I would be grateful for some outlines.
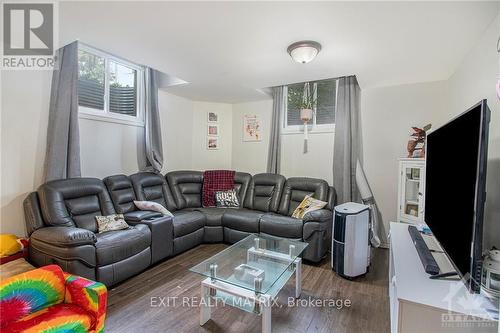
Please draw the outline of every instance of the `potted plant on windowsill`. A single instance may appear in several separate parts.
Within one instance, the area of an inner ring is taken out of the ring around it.
[[[314,109],[316,105],[316,101],[315,94],[311,90],[310,83],[306,82],[302,93],[289,94],[289,103],[292,103],[296,109],[300,110],[300,118],[304,125],[304,153],[308,152],[307,151],[308,129],[308,123],[313,119],[313,115]]]

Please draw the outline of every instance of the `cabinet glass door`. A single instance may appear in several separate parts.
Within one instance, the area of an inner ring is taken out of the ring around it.
[[[412,220],[417,220],[421,218],[420,214],[421,210],[420,208],[421,202],[420,184],[421,182],[421,168],[415,167],[405,167],[404,172],[404,185],[403,202],[402,213]]]

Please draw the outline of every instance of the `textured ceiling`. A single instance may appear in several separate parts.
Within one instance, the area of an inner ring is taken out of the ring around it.
[[[189,83],[169,88],[172,93],[195,100],[234,103],[267,98],[259,89],[287,83],[356,74],[362,88],[447,79],[453,72],[500,10],[497,2],[222,2],[61,2],[59,7],[60,39],[61,44],[77,39],[136,62],[149,65]],[[293,62],[286,52],[288,44],[303,39],[311,39],[320,42],[323,48],[315,60],[306,65]]]

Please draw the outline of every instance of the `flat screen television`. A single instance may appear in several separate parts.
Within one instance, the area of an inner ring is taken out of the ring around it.
[[[477,294],[480,290],[484,207],[486,194],[486,182],[488,139],[490,112],[485,99],[441,127],[428,134],[426,148],[425,193],[425,209],[424,220],[451,261],[459,275],[466,284],[470,292]]]

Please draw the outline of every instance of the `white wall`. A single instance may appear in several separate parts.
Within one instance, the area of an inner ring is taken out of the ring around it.
[[[118,173],[131,174],[137,172],[140,164],[138,157],[143,148],[138,146],[142,141],[143,127],[80,118],[81,157],[82,175],[101,178]],[[193,102],[185,98],[176,96],[159,89],[159,106],[162,131],[164,164],[162,172],[166,172],[170,170],[189,169],[192,165],[192,155],[191,151],[193,127]]]
[[[34,190],[42,183],[50,93],[51,71],[2,71],[1,84],[2,99],[1,124],[1,198],[0,227],[1,231],[21,235],[25,235],[24,215],[22,209],[22,202],[28,193]],[[80,118],[80,137],[82,176],[100,178],[119,173],[130,174],[138,171],[138,136],[142,134],[143,129],[139,127]],[[160,116],[162,123],[164,156],[166,161],[164,171],[178,169],[190,169],[192,165],[192,142],[193,102],[189,100],[160,91],[159,96]]]
[[[422,126],[430,122],[437,126],[447,120],[447,81],[441,81],[363,90],[361,97],[361,119],[363,134],[364,166],[371,187],[380,209],[385,226],[381,231],[382,236],[386,235],[388,222],[396,220],[397,215],[398,159],[406,155],[406,146],[411,126]],[[272,101],[264,101],[238,104],[233,105],[233,159],[232,168],[252,173],[265,172],[267,156],[269,128],[271,119]],[[281,173],[287,177],[302,176],[325,179],[332,185],[332,174],[334,133],[309,134],[308,153],[303,154],[303,134],[282,134],[282,158]],[[259,143],[242,142],[242,118],[244,114],[260,114],[263,124],[263,141]]]
[[[484,248],[488,250],[492,246],[500,247],[500,102],[495,91],[495,85],[500,76],[500,56],[497,52],[496,46],[500,31],[500,14],[494,21],[449,80],[449,99],[450,105],[448,117],[450,118],[461,113],[482,99],[487,99],[492,118],[490,123],[487,180],[487,194],[484,231]]]
[[[231,165],[232,169],[253,174],[261,173],[266,171],[267,158],[269,141],[271,116],[272,104],[272,100],[233,104],[233,116],[232,129],[233,133],[232,152],[232,161]],[[244,115],[257,115],[260,117],[262,129],[262,140],[257,142],[243,142],[243,119]]]
[[[80,118],[81,162],[83,176],[102,178],[119,173],[128,174],[137,173],[140,163],[138,154],[142,154],[143,148],[139,146],[142,142],[144,127]],[[192,167],[192,155],[191,151],[193,127],[193,102],[187,99],[173,95],[167,92],[159,90],[158,98],[162,131],[164,164],[162,172],[171,170],[188,169]]]
[[[200,102],[194,102],[193,120],[192,145],[192,168],[196,170],[221,169],[231,169],[232,141],[232,104]],[[215,112],[218,114],[219,134],[219,150],[207,150],[207,122],[208,112]]]
[[[25,234],[24,216],[22,212],[22,203],[27,193],[36,188],[41,182],[43,175],[43,165],[45,153],[50,87],[51,71],[2,71],[1,84],[2,95],[1,106],[1,185],[0,208],[0,231],[21,235]]]
[[[129,174],[137,172],[138,168],[138,138],[143,132],[143,128],[136,126],[81,118],[79,119],[80,135],[80,147],[81,171],[83,176],[90,177],[103,178],[107,176],[119,173]]]
[[[382,217],[384,225],[380,233],[383,243],[387,241],[386,236],[388,232],[388,223],[397,219],[397,213],[398,159],[406,156],[406,146],[412,126],[423,126],[430,122],[435,128],[447,120],[446,111],[448,107],[446,95],[447,91],[447,81],[434,82],[387,87],[363,90],[361,103],[364,159],[364,169]]]
[[[1,154],[0,231],[25,235],[24,215],[22,209],[22,202],[28,193],[36,189],[42,182],[51,80],[52,71],[1,71]],[[132,126],[86,119],[80,119],[80,135],[82,176],[97,177],[101,178],[112,174],[121,173],[129,174],[138,171],[138,143],[137,136],[142,134],[142,128]],[[190,169],[192,165],[192,141],[193,101],[160,91],[159,96],[160,115],[164,141],[163,145],[165,160],[164,171],[176,169]],[[70,19],[60,23],[60,40],[71,41],[82,36],[75,35],[76,28]],[[127,59],[129,54],[118,54]]]
[[[500,102],[496,96],[495,85],[500,72],[500,65],[496,46],[500,24],[500,17],[498,17],[449,80],[367,89],[362,91],[361,103],[364,161],[364,168],[381,213],[384,224],[381,234],[385,243],[389,222],[397,219],[398,158],[406,156],[406,145],[412,126],[423,126],[430,122],[435,129],[483,98],[487,98],[492,114],[490,131],[485,232],[485,249],[494,245],[500,248],[500,157]],[[271,118],[272,100],[258,102],[242,103],[233,105],[233,147],[232,168],[253,173],[264,172],[266,167],[269,129]],[[323,178],[331,184],[333,174],[331,168],[333,157],[333,133],[328,134],[310,134],[308,154],[302,154],[302,145],[303,135],[282,135],[282,173],[286,176],[305,176]],[[261,116],[263,128],[263,141],[256,143],[242,142],[242,119],[244,114],[257,114]]]
[[[159,101],[160,113],[162,132],[164,160],[163,172],[174,170],[187,169],[191,169],[192,165],[193,120],[194,108],[191,100],[173,95],[164,91],[160,90],[158,95]]]
[[[308,152],[304,153],[304,134],[286,134],[282,135],[281,173],[286,177],[308,177],[324,179],[331,185],[333,181],[333,173],[332,169],[333,163],[333,154],[334,132],[327,133],[310,133],[308,141]]]
[[[263,101],[233,104],[233,149],[232,168],[254,174],[266,171],[272,108],[272,100],[265,100]],[[303,153],[303,134],[283,134],[281,137],[282,142],[281,165],[281,174],[287,177],[301,176],[325,179],[331,184],[332,180],[333,146],[333,133],[310,133],[308,144],[308,153]],[[243,142],[243,118],[245,114],[252,115],[254,114],[259,115],[262,123],[262,131],[263,139],[259,142]]]

